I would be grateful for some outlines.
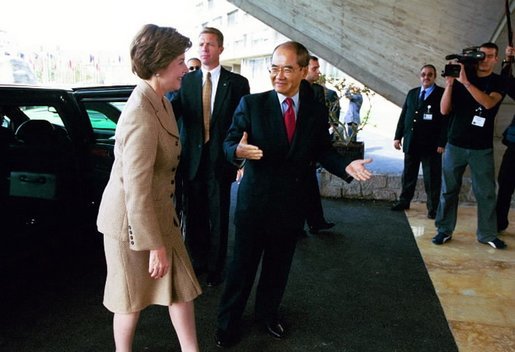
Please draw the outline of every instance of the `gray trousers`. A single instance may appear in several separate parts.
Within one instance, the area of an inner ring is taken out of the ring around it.
[[[470,168],[472,181],[472,187],[477,203],[477,228],[476,235],[478,240],[482,242],[487,242],[496,238],[497,229],[496,220],[496,208],[495,175],[493,153],[493,148],[479,150],[462,148],[447,143],[443,157],[442,170],[442,187],[439,205],[435,222],[438,231],[447,234],[452,234],[456,226],[459,195],[462,183],[462,178],[467,164]]]

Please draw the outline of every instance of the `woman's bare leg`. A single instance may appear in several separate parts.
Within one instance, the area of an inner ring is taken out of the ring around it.
[[[189,302],[185,302],[175,303],[169,306],[169,314],[173,325],[177,334],[181,347],[182,352],[198,352],[199,350],[196,331],[196,326],[194,312],[194,307],[193,300]]]
[[[141,312],[136,312],[134,313],[124,314],[116,313],[114,314],[113,323],[113,330],[116,349],[116,352],[132,352],[132,344],[137,324]]]

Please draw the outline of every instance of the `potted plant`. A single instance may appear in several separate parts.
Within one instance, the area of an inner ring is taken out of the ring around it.
[[[335,90],[337,97],[330,99],[326,99],[326,103],[329,111],[329,122],[333,138],[333,145],[341,154],[350,154],[352,159],[362,159],[364,156],[364,142],[360,141],[356,141],[356,136],[370,121],[372,105],[371,98],[376,94],[365,86],[361,86],[351,82],[348,85],[345,78],[328,77],[321,75],[318,83],[325,87],[326,84]],[[367,108],[364,114],[360,112],[360,121],[350,128],[345,121],[340,118],[340,100],[345,97],[349,97],[352,94],[359,94],[367,100]]]

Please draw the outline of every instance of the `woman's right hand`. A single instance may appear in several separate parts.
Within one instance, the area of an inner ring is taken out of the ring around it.
[[[161,278],[166,275],[169,269],[170,265],[167,255],[165,247],[164,246],[157,249],[150,250],[149,261],[149,274],[153,279],[157,279]]]

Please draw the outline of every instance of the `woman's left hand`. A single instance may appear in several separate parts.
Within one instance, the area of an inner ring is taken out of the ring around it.
[[[166,275],[169,269],[170,264],[167,255],[165,247],[164,246],[154,250],[150,250],[149,263],[149,274],[153,279],[157,279],[161,278]]]

